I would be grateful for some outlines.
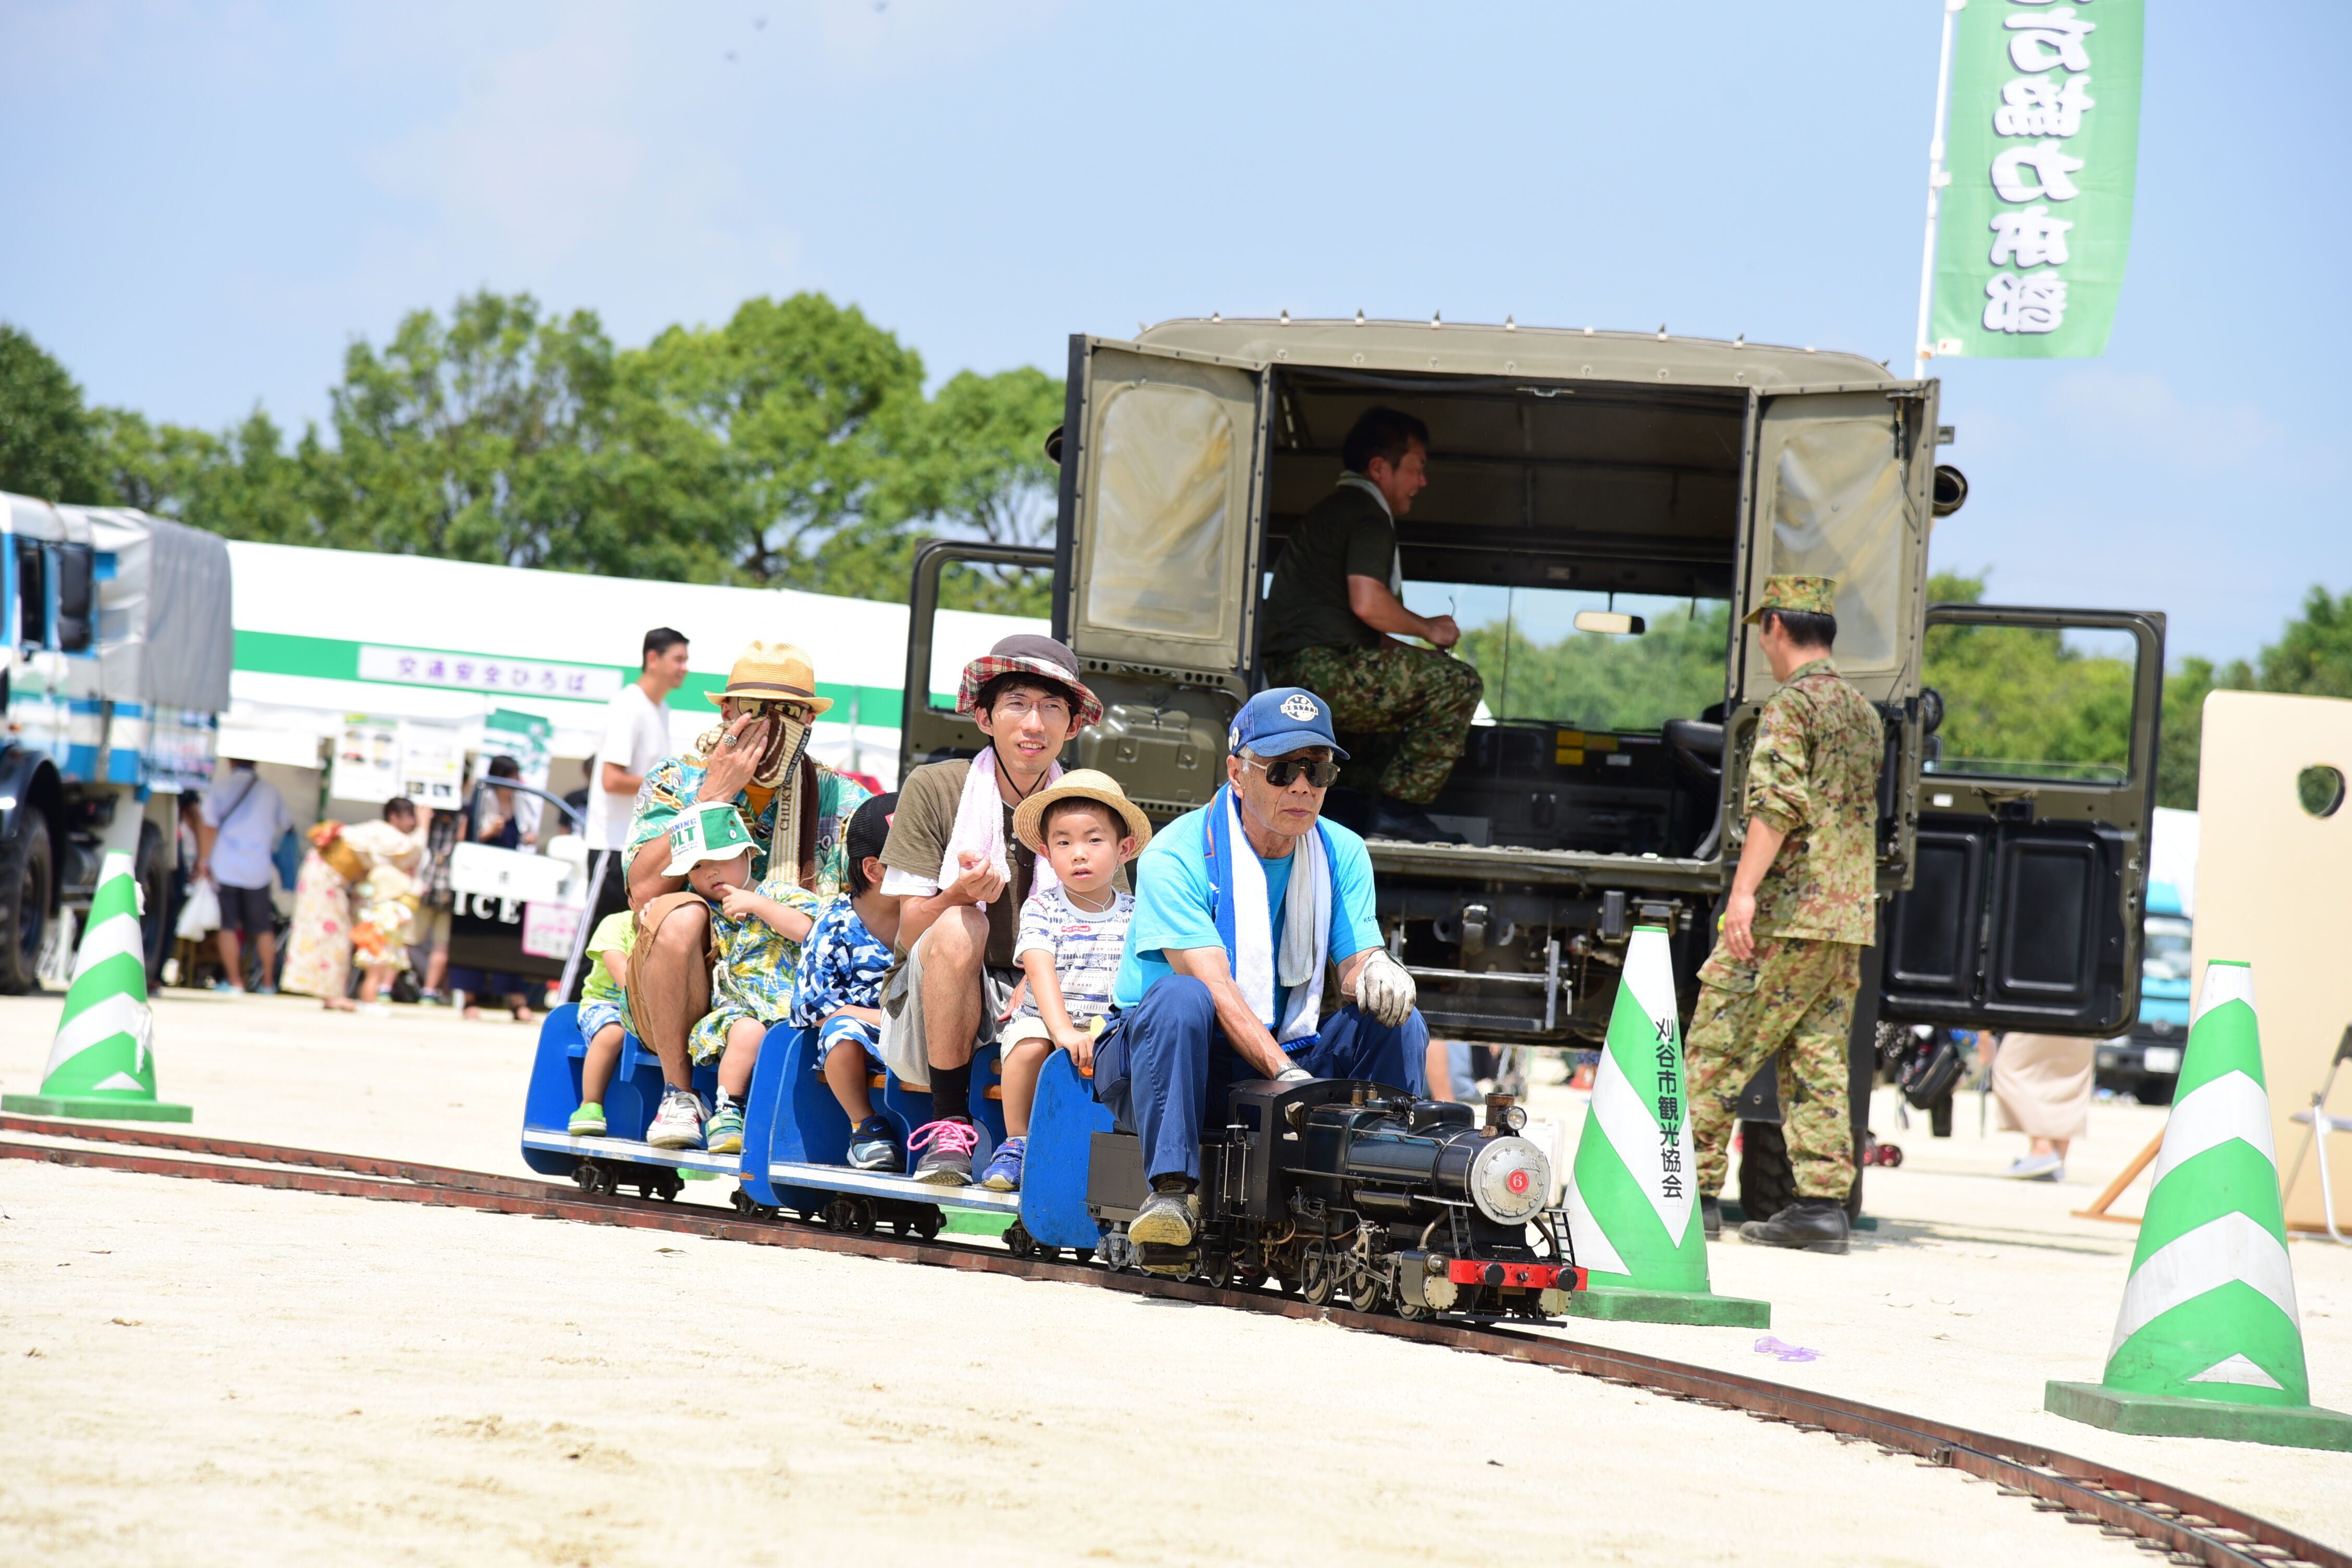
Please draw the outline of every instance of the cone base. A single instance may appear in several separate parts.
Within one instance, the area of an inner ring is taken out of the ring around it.
[[[0,1110],[20,1114],[90,1120],[185,1122],[193,1121],[193,1107],[150,1100],[126,1100],[84,1096],[56,1096],[41,1094],[10,1094],[0,1097]]]
[[[2126,1434],[2204,1437],[2311,1448],[2352,1451],[2352,1415],[2314,1406],[2263,1406],[2116,1391],[2098,1384],[2051,1380],[2045,1388],[2045,1408],[2063,1417]]]
[[[1712,1294],[1608,1286],[1593,1286],[1567,1294],[1565,1315],[1600,1321],[1657,1322],[1695,1326],[1770,1327],[1771,1306],[1768,1301]]]

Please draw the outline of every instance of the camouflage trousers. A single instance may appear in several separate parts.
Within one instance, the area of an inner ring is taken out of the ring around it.
[[[1766,1060],[1776,1058],[1783,1131],[1800,1196],[1845,1200],[1854,1177],[1849,1104],[1849,1039],[1861,975],[1861,944],[1818,940],[1759,937],[1751,959],[1737,961],[1719,945],[1700,972],[1701,990],[1686,1044],[1693,1136],[1697,1147],[1699,1193],[1718,1195],[1727,1173],[1728,1143],[1738,1097]]]
[[[1305,687],[1326,700],[1337,730],[1399,735],[1400,744],[1381,775],[1382,794],[1414,805],[1426,805],[1444,787],[1465,747],[1469,725],[1483,694],[1483,682],[1474,666],[1433,650],[1385,642],[1376,648],[1315,647],[1269,659],[1269,674],[1276,683]]]

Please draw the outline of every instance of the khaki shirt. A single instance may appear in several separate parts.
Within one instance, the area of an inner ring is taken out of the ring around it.
[[[1789,937],[1869,944],[1874,940],[1876,784],[1884,753],[1883,728],[1876,710],[1822,658],[1799,668],[1764,706],[1747,777],[1747,816],[1789,836],[1759,888],[1753,933],[1760,937]]]

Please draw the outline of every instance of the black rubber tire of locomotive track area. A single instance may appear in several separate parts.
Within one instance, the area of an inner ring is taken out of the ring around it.
[[[784,1219],[741,1218],[696,1205],[581,1194],[551,1183],[432,1165],[152,1130],[0,1114],[0,1131],[34,1135],[40,1143],[0,1138],[0,1158],[686,1233],[707,1237],[1061,1281],[1287,1317],[1319,1319],[1343,1327],[1541,1365],[1811,1432],[1823,1431],[1996,1482],[2001,1494],[2033,1499],[2033,1506],[2168,1554],[2167,1561],[2221,1568],[2266,1568],[2279,1557],[2327,1568],[2352,1568],[2352,1555],[2209,1498],[2078,1457],[1788,1384],[1519,1329],[1451,1321],[1412,1321],[1310,1303],[1293,1295],[1213,1286],[1032,1258],[966,1244],[841,1234]],[[95,1142],[163,1152],[133,1152],[81,1146]]]

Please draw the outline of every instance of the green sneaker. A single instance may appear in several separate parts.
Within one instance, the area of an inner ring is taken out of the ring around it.
[[[607,1132],[607,1121],[600,1102],[583,1102],[572,1116],[568,1125],[569,1135],[586,1137],[602,1137]]]
[[[705,1128],[705,1148],[715,1154],[739,1154],[743,1147],[744,1116],[739,1105],[730,1101],[710,1117]]]

